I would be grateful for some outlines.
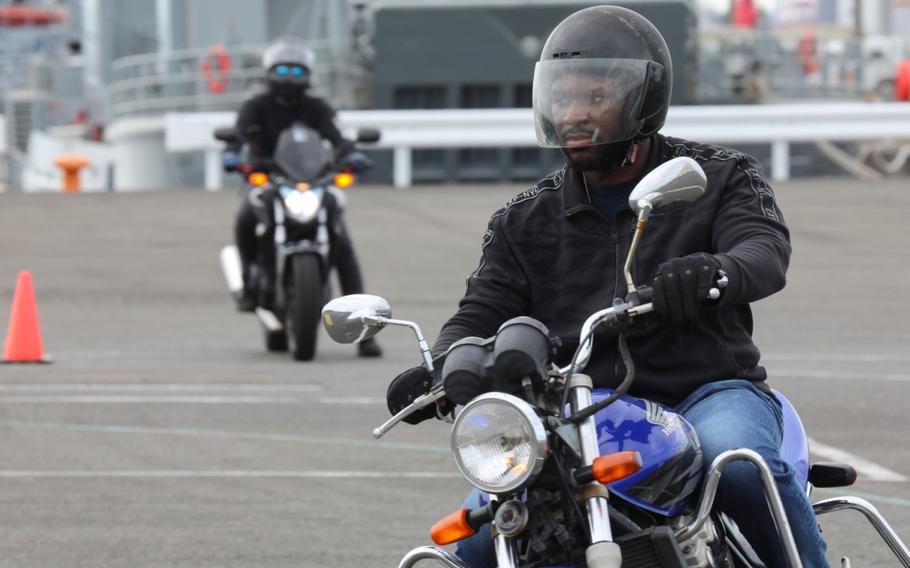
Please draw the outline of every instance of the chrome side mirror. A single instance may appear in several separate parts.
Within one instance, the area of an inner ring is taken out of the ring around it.
[[[693,159],[686,157],[677,157],[662,164],[650,172],[639,182],[631,193],[629,199],[629,205],[636,214],[640,215],[642,210],[650,210],[656,207],[678,202],[689,202],[694,201],[701,197],[705,191],[707,184],[706,176],[700,165]]]
[[[333,299],[322,308],[322,319],[324,327],[333,340],[340,343],[354,343],[362,341],[376,335],[386,324],[386,320],[391,319],[391,309],[387,301],[382,297],[364,294],[354,294]]]
[[[631,267],[640,239],[652,210],[656,207],[679,202],[692,202],[704,195],[707,185],[706,175],[697,161],[687,157],[676,157],[662,164],[651,171],[638,183],[629,196],[629,205],[638,217],[635,234],[624,267],[624,275],[629,293],[635,292],[636,287],[631,274]]]

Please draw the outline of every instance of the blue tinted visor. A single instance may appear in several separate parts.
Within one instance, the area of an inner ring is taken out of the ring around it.
[[[298,78],[306,76],[306,70],[303,66],[280,64],[275,67],[274,72],[277,75],[283,77],[293,77]]]

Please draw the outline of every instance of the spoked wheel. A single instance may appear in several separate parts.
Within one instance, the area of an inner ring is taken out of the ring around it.
[[[316,256],[311,254],[301,254],[291,257],[287,280],[287,299],[286,330],[287,346],[295,360],[309,361],[314,357],[316,348],[318,327],[323,303],[323,281],[321,264]]]

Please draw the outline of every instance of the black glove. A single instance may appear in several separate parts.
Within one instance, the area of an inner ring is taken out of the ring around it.
[[[719,260],[711,254],[697,253],[687,256],[673,259],[660,265],[652,283],[654,308],[657,313],[677,323],[696,317],[703,304],[709,301],[708,296],[709,290],[715,286],[715,277],[722,266]]]
[[[354,174],[363,174],[372,168],[373,162],[366,154],[358,150],[353,150],[343,157],[342,161],[345,167],[350,169]]]
[[[433,378],[429,371],[423,366],[419,366],[407,370],[398,375],[390,384],[387,391],[387,404],[390,412],[393,416],[409,405],[418,397],[429,392],[432,386]],[[416,424],[425,420],[437,417],[437,405],[433,403],[405,418],[404,421],[410,424]]]
[[[235,172],[241,164],[240,156],[236,152],[229,150],[222,151],[222,164],[224,172]]]

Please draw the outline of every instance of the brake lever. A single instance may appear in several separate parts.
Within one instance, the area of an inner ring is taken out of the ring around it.
[[[374,438],[378,439],[409,415],[445,397],[445,390],[441,384],[434,387],[427,393],[417,398],[409,405],[397,413],[384,423],[372,431]]]

